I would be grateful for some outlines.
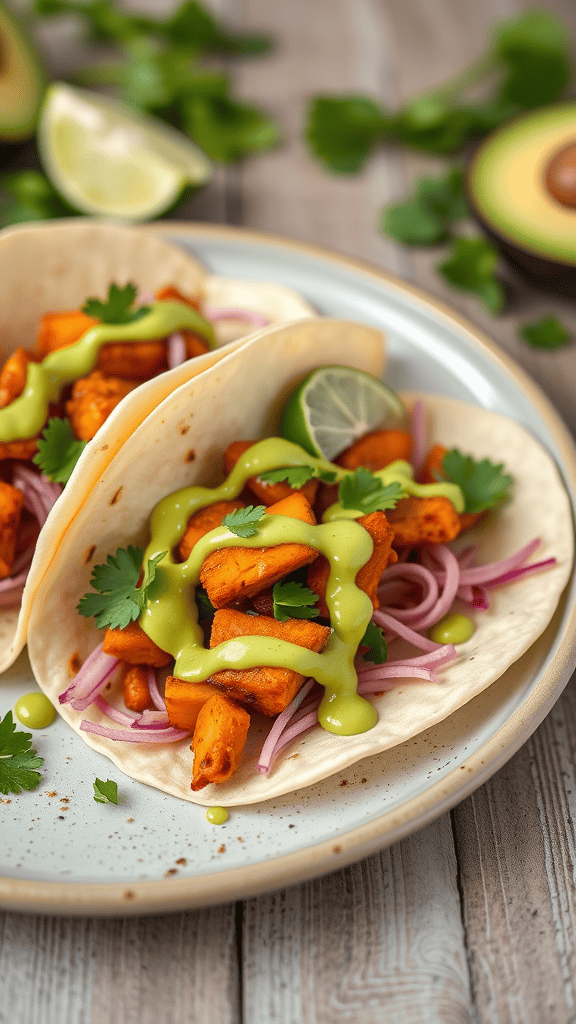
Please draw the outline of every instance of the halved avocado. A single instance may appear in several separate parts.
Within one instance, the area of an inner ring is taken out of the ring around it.
[[[563,291],[573,291],[576,281],[576,100],[533,111],[507,124],[487,138],[478,149],[469,167],[467,178],[468,196],[474,212],[487,234],[508,258],[538,283]]]
[[[20,142],[30,137],[34,132],[39,108],[45,85],[45,76],[39,59],[31,43],[22,27],[5,7],[0,4],[0,142]]]

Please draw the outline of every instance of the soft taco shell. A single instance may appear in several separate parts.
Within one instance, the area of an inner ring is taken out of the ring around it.
[[[401,743],[447,717],[497,679],[531,646],[549,622],[571,571],[573,552],[571,506],[552,458],[521,426],[495,413],[437,396],[425,395],[432,440],[481,456],[503,461],[516,480],[514,500],[497,515],[489,516],[475,531],[480,563],[504,557],[537,536],[543,539],[538,558],[556,556],[557,564],[551,569],[494,591],[491,611],[476,616],[477,628],[473,638],[459,648],[459,660],[441,670],[438,683],[408,683],[375,700],[380,716],[376,728],[359,736],[338,737],[316,728],[282,752],[267,777],[255,773],[255,763],[270,722],[254,719],[242,766],[228,783],[190,793],[191,759],[188,740],[169,747],[119,743],[82,733],[87,744],[104,753],[129,775],[172,794],[205,805],[237,805],[255,803],[306,787],[365,757]],[[97,645],[102,634],[72,611],[88,586],[91,566],[128,542],[146,543],[148,510],[163,495],[186,484],[215,482],[219,477],[222,452],[231,440],[273,434],[287,393],[312,367],[336,361],[378,373],[381,357],[375,331],[322,321],[285,328],[258,338],[170,396],[123,447],[68,530],[40,586],[30,624],[29,647],[32,666],[41,687],[55,704],[70,680],[65,667],[77,650],[83,657]],[[65,705],[59,711],[77,731],[82,717],[109,723],[94,708],[80,715]],[[90,564],[86,565],[86,551],[96,545]],[[120,487],[122,491],[116,506],[109,503]],[[181,431],[190,422],[191,430],[183,437]],[[184,465],[192,450],[195,460]]]
[[[311,315],[311,307],[292,290],[273,284],[241,282],[209,275],[203,265],[185,250],[165,242],[158,234],[135,226],[128,227],[81,218],[49,224],[28,224],[0,231],[0,364],[18,347],[34,348],[43,313],[80,307],[89,295],[104,297],[111,282],[123,285],[132,281],[140,291],[154,292],[160,287],[171,283],[186,294],[203,296],[213,306],[239,307],[245,300],[247,308],[280,322]],[[219,350],[205,354],[141,385],[120,404],[85,451],[65,491],[41,533],[20,607],[0,609],[0,673],[12,664],[25,644],[27,619],[36,583],[61,534],[61,524],[65,521],[64,501],[76,509],[122,442],[171,391],[218,360],[224,352]],[[251,324],[236,324],[235,346],[255,330]],[[218,342],[225,344],[232,337],[228,323],[216,324]]]

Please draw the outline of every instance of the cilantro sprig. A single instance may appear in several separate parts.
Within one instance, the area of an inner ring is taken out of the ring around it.
[[[368,624],[363,638],[360,645],[361,647],[368,646],[368,651],[363,654],[363,661],[368,661],[374,664],[383,664],[387,659],[387,644],[382,632],[382,629],[371,620]]]
[[[301,583],[294,580],[289,580],[283,583],[278,581],[273,588],[273,615],[279,621],[285,621],[291,618],[304,619],[318,618],[319,610],[313,607],[318,600],[318,595]]]
[[[494,246],[482,237],[461,237],[452,240],[448,258],[437,266],[438,271],[453,285],[459,289],[477,294],[491,314],[501,313],[505,303],[505,291],[497,275],[498,253]]]
[[[150,306],[141,306],[134,310],[133,305],[137,292],[136,286],[128,282],[123,288],[112,282],[108,290],[107,298],[104,302],[97,298],[92,297],[88,299],[82,309],[86,315],[99,320],[104,324],[120,325],[132,323],[141,319],[150,312]]]
[[[77,607],[78,612],[85,617],[94,617],[98,628],[124,629],[130,622],[137,620],[146,606],[150,588],[156,577],[156,567],[168,552],[162,552],[148,561],[144,570],[142,584],[138,586],[143,556],[143,552],[141,548],[130,545],[127,549],[118,548],[115,555],[108,555],[106,563],[94,567],[90,582],[96,593],[89,592],[81,598]]]
[[[117,784],[114,780],[109,780],[104,781],[97,778],[93,783],[94,795],[94,801],[100,803],[105,804],[109,803],[118,805],[119,801]]]
[[[259,479],[267,483],[272,483],[285,482],[294,489],[301,489],[310,479],[318,479],[327,483],[333,483],[337,478],[337,472],[319,469],[311,466],[298,466],[294,467],[287,467],[266,471],[259,475]]]
[[[41,436],[38,440],[38,451],[33,457],[33,461],[49,479],[64,485],[68,482],[77,462],[86,446],[86,442],[76,438],[68,420],[55,417],[49,420]]]
[[[478,513],[497,506],[509,500],[514,477],[504,472],[504,464],[496,464],[488,459],[476,460],[471,456],[462,454],[458,449],[452,449],[443,455],[442,466],[445,479],[457,484],[462,490],[465,501],[465,513]]]
[[[0,793],[6,794],[10,793],[18,794],[23,790],[31,791],[37,788],[41,779],[40,773],[36,770],[44,765],[44,759],[37,756],[36,751],[31,748],[32,735],[28,733],[17,731],[11,711],[8,711],[4,718],[0,722]]]
[[[520,337],[533,348],[551,351],[566,346],[571,339],[571,334],[556,316],[547,316],[538,321],[521,326],[518,331]]]
[[[414,194],[406,199],[387,208],[382,215],[381,225],[383,232],[406,245],[413,246],[424,246],[438,244],[446,239],[454,222],[467,217],[468,213],[464,195],[463,174],[459,168],[452,168],[445,174],[438,177],[421,177],[415,185]]]
[[[394,508],[398,500],[404,496],[404,492],[400,483],[396,482],[384,485],[381,480],[365,468],[360,467],[343,479],[339,487],[339,500],[343,508],[360,511],[365,516],[375,511]]]
[[[258,533],[258,524],[266,511],[266,506],[262,505],[258,506],[248,505],[247,507],[235,510],[224,517],[222,525],[236,535],[242,538],[246,538],[254,536]]]

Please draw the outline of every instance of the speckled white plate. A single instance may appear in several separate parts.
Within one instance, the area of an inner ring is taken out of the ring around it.
[[[226,826],[209,826],[203,808],[182,802],[126,778],[103,757],[87,747],[61,720],[34,737],[36,749],[46,760],[39,790],[0,800],[0,907],[50,913],[129,914],[187,908],[239,898],[300,881],[339,868],[401,838],[451,807],[494,773],[534,731],[560,694],[576,664],[576,587],[572,585],[543,636],[499,681],[444,722],[400,746],[362,762],[317,785],[261,805],[232,809]],[[149,228],[189,248],[217,274],[281,282],[298,290],[322,313],[364,321],[386,330],[390,357],[387,378],[396,389],[427,390],[459,398],[512,417],[533,432],[556,458],[574,503],[576,495],[576,453],[568,431],[541,392],[512,361],[462,319],[413,288],[371,268],[332,253],[280,239],[230,228],[167,223]],[[18,697],[34,687],[25,654],[0,681],[0,718]],[[95,804],[91,795],[95,777],[116,779],[121,797],[119,806]]]

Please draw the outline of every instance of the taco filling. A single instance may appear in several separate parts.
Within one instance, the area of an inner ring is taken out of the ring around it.
[[[458,658],[458,645],[474,635],[474,616],[489,609],[488,590],[556,565],[555,557],[528,564],[540,538],[490,565],[476,566],[473,545],[454,552],[448,545],[511,498],[513,478],[500,463],[435,444],[425,452],[425,405],[415,402],[410,430],[405,423],[363,434],[332,461],[314,456],[293,442],[275,436],[258,442],[235,440],[224,450],[224,481],[216,487],[187,486],[161,500],[151,515],[149,547],[119,549],[92,572],[93,590],[82,597],[77,611],[106,630],[103,640],[58,700],[80,712],[93,705],[117,726],[82,719],[80,730],[114,741],[133,743],[173,743],[192,735],[191,791],[226,782],[240,767],[252,713],[274,720],[258,758],[257,772],[267,774],[281,748],[310,728],[318,727],[345,738],[374,730],[379,714],[367,696],[421,680],[441,685],[441,669]],[[121,675],[125,712],[110,704],[103,695],[117,672]],[[413,650],[394,651],[401,642]]]

